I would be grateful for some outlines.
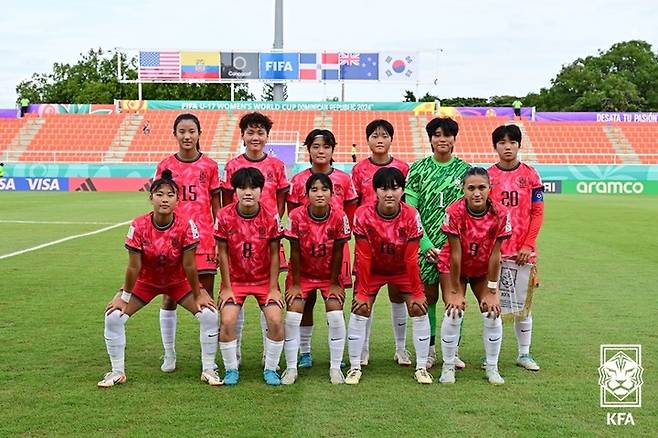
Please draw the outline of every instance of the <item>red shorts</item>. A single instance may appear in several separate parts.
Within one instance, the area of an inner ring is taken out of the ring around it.
[[[285,255],[283,243],[284,242],[280,241],[279,256],[279,271],[287,271],[288,269],[288,263]]]
[[[132,293],[142,301],[147,304],[158,295],[166,295],[176,302],[180,301],[184,297],[191,292],[191,288],[187,280],[177,283],[169,285],[165,288],[161,288],[144,283],[138,280],[133,288]]]
[[[330,280],[313,280],[302,277],[301,282],[302,298],[306,300],[310,292],[320,289],[323,299],[327,299],[333,295],[329,295],[329,287],[331,283]],[[292,287],[292,275],[293,274],[289,273],[286,278],[286,288]],[[339,283],[342,287],[341,279],[339,277]]]
[[[361,301],[365,301],[372,296],[376,296],[382,286],[388,284],[397,286],[402,294],[411,294],[412,299],[420,299],[424,297],[424,290],[421,288],[414,291],[406,273],[390,275],[382,275],[374,273],[371,273],[370,278],[370,282],[367,286],[365,292],[360,291],[355,294],[355,298]]]
[[[346,242],[344,246],[342,264],[341,268],[341,272],[339,275],[339,282],[346,288],[350,288],[353,286],[352,275],[351,258],[349,244]]]
[[[217,260],[214,252],[212,253],[196,253],[195,260],[196,258],[196,264],[198,275],[209,274],[216,275],[217,271]]]
[[[232,283],[232,290],[234,297],[234,303],[238,305],[242,305],[248,296],[254,296],[257,300],[260,306],[267,304],[267,298],[269,294],[269,281],[259,284],[251,285],[236,283]]]

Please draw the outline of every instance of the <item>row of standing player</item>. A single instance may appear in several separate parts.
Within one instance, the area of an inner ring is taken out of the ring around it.
[[[310,152],[312,167],[294,177],[289,194],[283,163],[262,153],[272,122],[261,114],[254,113],[246,115],[239,123],[247,152],[226,164],[226,176],[220,187],[216,164],[198,151],[198,140],[201,130],[197,119],[190,115],[180,115],[174,125],[174,132],[179,144],[179,152],[159,164],[156,174],[162,174],[163,169],[172,168],[181,188],[179,209],[195,219],[199,226],[201,239],[196,258],[201,284],[212,294],[215,269],[215,246],[209,230],[219,206],[219,188],[226,204],[231,202],[235,189],[229,183],[237,168],[258,167],[265,178],[261,201],[268,210],[276,209],[281,216],[287,197],[289,213],[308,200],[304,199],[305,182],[312,173],[327,174],[332,182],[333,204],[343,208],[351,223],[356,202],[367,204],[376,198],[371,184],[373,172],[382,167],[396,167],[406,174],[409,166],[388,155],[394,133],[391,124],[379,119],[366,127],[366,136],[373,155],[353,168],[352,178],[331,166],[335,140],[328,130],[313,130],[305,142]],[[436,304],[438,276],[436,266],[438,251],[447,235],[439,230],[445,208],[461,195],[461,181],[470,165],[452,156],[458,125],[450,119],[434,119],[426,127],[434,155],[413,164],[406,188],[407,202],[418,209],[425,233],[420,241],[424,294],[429,300],[432,336],[435,330],[433,308]],[[507,256],[519,256],[519,262],[524,263],[532,251],[542,216],[535,214],[542,203],[525,200],[541,201],[539,194],[541,184],[533,169],[519,163],[516,156],[520,145],[520,132],[515,126],[499,127],[494,133],[494,144],[500,155],[500,162],[489,170],[495,174],[495,186],[503,189],[500,201],[511,207],[516,232],[512,250],[502,253]],[[404,346],[407,310],[420,334],[424,330],[413,310],[405,304],[406,291],[400,291],[395,282],[388,282],[396,344],[395,360],[402,365],[410,365],[409,354]],[[350,336],[350,370],[347,383],[357,383],[361,367],[368,362],[369,327],[372,320],[357,310],[349,327],[366,324],[363,336]],[[174,337],[175,333],[175,300],[165,294],[161,318],[161,329],[165,351],[164,372],[175,369]],[[297,292],[295,287],[288,287],[289,312],[286,318],[286,333],[300,326],[300,302],[305,304],[303,313],[311,315],[317,287],[305,292],[302,300],[291,299],[291,290]],[[300,366],[311,366],[309,321],[302,320],[300,332],[301,350]],[[520,353],[518,362],[530,369],[537,366],[528,355],[529,341],[528,319],[520,323],[526,323],[525,340],[519,339]],[[283,375],[283,383],[291,383],[295,381],[297,352],[286,346],[287,368]],[[420,381],[428,381],[427,374],[421,371],[435,363],[435,353],[432,345],[427,361],[418,359],[416,378]],[[462,315],[452,315],[442,324],[443,342],[453,339],[450,329],[458,326]],[[442,341],[444,365],[441,381],[448,383],[451,379],[443,378],[448,365],[457,365],[459,360]],[[331,299],[326,301],[330,331],[330,348],[332,327],[340,331],[337,309],[333,309]],[[242,315],[241,310],[236,317],[238,321],[237,340],[227,348],[235,353],[239,364],[239,343]],[[465,281],[458,281],[453,288],[442,280],[444,301],[448,302],[446,292],[450,290],[463,292]],[[348,252],[344,264],[341,286],[351,281]],[[334,383],[342,382],[342,375],[335,365],[336,359],[332,357],[331,378]],[[122,369],[117,373],[113,364],[114,377],[104,378],[105,383],[125,379]],[[362,346],[358,355],[351,341],[360,338]],[[267,324],[262,323],[267,356],[268,349]],[[271,371],[274,358],[265,359],[265,369]],[[269,372],[270,384],[279,377]],[[465,277],[474,289],[478,288],[470,277]],[[227,370],[237,369],[229,359]],[[362,239],[357,235],[357,254]],[[502,379],[493,377],[490,381],[502,383]],[[498,330],[498,324],[489,324],[494,331]],[[203,378],[214,383],[220,379],[216,378]],[[237,378],[228,373],[229,383]],[[488,348],[487,361],[493,360]],[[372,306],[368,305],[366,314],[370,314]],[[388,184],[396,180],[389,175]],[[274,350],[281,351],[277,341]],[[459,330],[456,335],[455,348],[459,337]],[[293,259],[295,243],[292,239]],[[417,346],[417,353],[425,348]],[[205,363],[204,374],[209,371]]]

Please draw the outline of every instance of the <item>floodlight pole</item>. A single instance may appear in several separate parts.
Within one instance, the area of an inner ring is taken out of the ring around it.
[[[138,82],[138,100],[142,101],[142,82]]]
[[[283,47],[283,0],[275,0],[275,28],[273,49],[276,51],[282,51]],[[284,96],[284,83],[273,83],[273,101],[282,101]]]

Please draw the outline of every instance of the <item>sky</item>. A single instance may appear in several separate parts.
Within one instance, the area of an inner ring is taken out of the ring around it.
[[[494,95],[525,95],[548,86],[564,64],[609,48],[614,43],[635,39],[647,40],[658,52],[658,8],[655,0],[541,1],[507,1],[381,0],[375,1],[337,0],[325,2],[306,0],[284,0],[284,48],[291,51],[351,51],[358,52],[394,50],[420,52],[420,83],[346,83],[345,101],[401,101],[406,88],[422,96],[427,92],[440,97],[488,97]],[[50,72],[54,62],[75,63],[89,48],[212,49],[227,51],[266,51],[272,47],[274,36],[274,0],[197,0],[189,2],[162,0],[72,0],[56,1],[33,0],[4,4],[0,20],[0,108],[13,107],[16,100],[15,86],[33,74]],[[340,85],[290,83],[287,98],[292,101],[316,101],[341,95]],[[251,90],[258,99],[261,86],[252,83]]]

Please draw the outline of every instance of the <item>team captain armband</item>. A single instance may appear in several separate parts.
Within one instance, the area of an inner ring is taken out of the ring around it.
[[[543,187],[539,187],[532,190],[532,203],[541,202],[543,202],[544,198],[544,189]]]

